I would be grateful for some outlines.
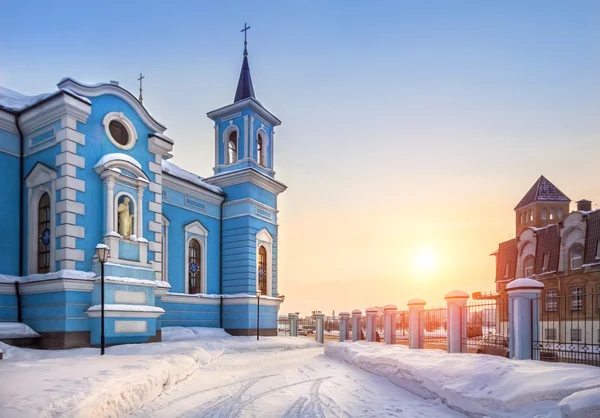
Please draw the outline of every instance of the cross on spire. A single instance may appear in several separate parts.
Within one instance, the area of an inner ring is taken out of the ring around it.
[[[137,80],[140,82],[139,95],[139,100],[141,104],[143,102],[142,89],[142,81],[145,77],[145,75],[144,77],[140,71],[140,76]]]
[[[243,55],[246,56],[248,55],[247,50],[247,30],[248,30],[252,27],[248,26],[247,26],[246,22],[245,25],[244,29],[241,30],[241,32],[244,32],[244,51]]]

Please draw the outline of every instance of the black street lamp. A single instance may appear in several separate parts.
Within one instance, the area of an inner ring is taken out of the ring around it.
[[[105,314],[104,303],[105,298],[104,295],[104,265],[110,256],[110,248],[104,244],[97,244],[96,249],[95,248],[97,258],[101,265],[101,355],[105,355],[105,327],[104,312]]]
[[[260,289],[256,291],[257,301],[257,342],[259,339],[259,321],[260,303],[261,291]]]

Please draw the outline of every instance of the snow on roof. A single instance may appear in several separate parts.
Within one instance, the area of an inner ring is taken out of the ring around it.
[[[39,334],[32,329],[24,323],[14,322],[0,322],[0,339],[6,338],[26,338],[39,337]]]
[[[463,291],[458,290],[454,290],[449,292],[445,295],[445,298],[469,298],[469,294]]]
[[[120,153],[113,153],[105,155],[98,161],[94,167],[95,168],[101,167],[112,161],[125,161],[130,163],[135,166],[141,170],[142,168],[141,164],[137,160],[130,156],[126,154]]]
[[[156,281],[152,280],[138,279],[126,277],[108,276],[104,280],[108,282],[121,283],[135,285],[140,285],[156,287]]]
[[[189,172],[179,167],[168,161],[163,159],[162,163],[162,167],[163,171],[173,176],[209,190],[215,193],[222,194],[222,190],[219,187],[206,183],[203,178],[195,174]]]
[[[570,199],[553,184],[542,175],[534,184],[518,204],[515,208],[515,210],[534,202],[539,201],[559,201],[570,202]]]
[[[91,102],[86,98],[76,94],[68,89],[62,89],[49,93],[45,93],[33,96],[28,96],[4,87],[0,87],[0,108],[4,109],[11,112],[20,112],[32,106],[53,96],[60,94],[61,92],[65,92],[91,105]]]

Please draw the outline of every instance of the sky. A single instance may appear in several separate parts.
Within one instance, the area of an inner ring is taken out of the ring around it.
[[[574,201],[584,198],[600,204],[600,179],[597,175],[600,146],[600,1],[313,1],[293,2],[271,1],[153,1],[53,2],[3,0],[0,30],[0,85],[29,95],[52,91],[60,79],[67,76],[89,83],[114,80],[137,95],[139,72],[145,73],[144,104],[176,141],[173,162],[206,178],[212,174],[214,133],[206,112],[232,103],[241,65],[244,38],[240,31],[247,21],[250,66],[257,98],[283,121],[276,134],[275,177],[289,186],[279,197],[279,293],[287,296],[280,312],[339,311],[393,303],[404,310],[409,299],[422,298],[431,306],[442,306],[444,293],[456,289],[468,292],[494,290],[494,258],[489,256],[501,241],[514,237],[514,207],[542,173]]]

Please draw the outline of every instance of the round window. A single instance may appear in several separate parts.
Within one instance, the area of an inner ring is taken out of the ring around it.
[[[129,135],[127,130],[125,126],[120,122],[116,120],[112,120],[109,124],[109,130],[112,137],[114,141],[123,146],[127,146],[129,143]]]

